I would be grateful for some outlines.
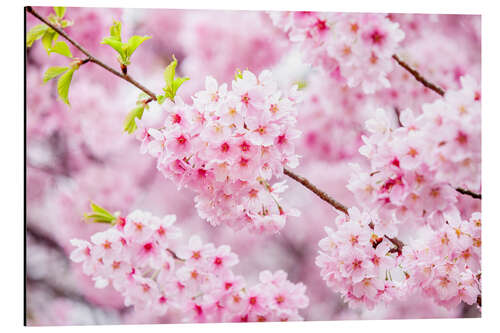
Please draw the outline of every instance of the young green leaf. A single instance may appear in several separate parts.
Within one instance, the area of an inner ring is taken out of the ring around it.
[[[118,52],[119,56],[119,61],[122,65],[126,66],[130,64],[130,58],[139,45],[140,45],[146,40],[152,38],[148,36],[132,36],[127,42],[123,42],[121,38],[121,23],[115,20],[113,24],[110,28],[110,36],[103,38],[100,44],[105,44],[111,46],[114,50]]]
[[[27,47],[31,47],[34,42],[39,39],[42,38],[49,28],[48,26],[44,24],[40,24],[33,27],[27,34],[26,41]]]
[[[46,32],[42,38],[42,43],[45,49],[50,56],[50,51],[52,47],[54,42],[56,41],[58,37],[58,33],[53,30],[49,28]]]
[[[166,84],[165,88],[163,89],[165,92],[165,97],[173,100],[179,87],[186,81],[190,79],[186,77],[184,78],[175,78],[175,73],[177,65],[177,60],[173,54],[173,59],[171,63],[167,66],[164,72],[164,77]]]
[[[110,35],[111,37],[116,39],[119,41],[121,41],[121,22],[117,21],[114,21],[113,25],[110,28]]]
[[[157,98],[157,103],[161,105],[165,101],[166,97],[163,95],[158,95]]]
[[[70,68],[68,67],[51,67],[47,69],[43,76],[43,82],[45,83],[54,78],[62,74],[68,70]]]
[[[66,7],[54,7],[54,11],[58,17],[63,18],[66,11]]]
[[[124,47],[123,49],[124,44],[119,40],[113,37],[105,37],[101,42],[101,44],[105,44],[110,46],[119,53],[120,57],[124,59],[125,58]]]
[[[136,118],[141,119],[144,112],[144,108],[145,108],[144,104],[142,104],[133,109],[127,116],[124,122],[124,131],[130,134],[132,134],[137,128],[136,122],[135,120]]]
[[[69,89],[71,82],[73,74],[75,70],[74,67],[63,74],[59,79],[57,84],[57,88],[59,96],[67,105],[70,105],[68,97]]]
[[[176,78],[173,83],[173,92],[175,98],[175,96],[177,91],[182,84],[190,79],[191,78],[185,77],[181,78]]]
[[[129,57],[132,55],[139,45],[140,45],[145,41],[152,38],[149,36],[132,36],[128,41],[126,44],[127,44],[126,51],[127,49],[127,56]]]
[[[243,77],[242,71],[240,69],[236,69],[235,74],[235,80],[242,79]]]
[[[165,68],[164,75],[165,82],[167,83],[167,87],[168,86],[173,84],[174,76],[175,78],[176,67],[178,63],[177,58],[176,60],[175,55],[172,56],[173,59],[171,63]]]
[[[50,48],[49,53],[57,53],[67,57],[72,58],[73,57],[70,50],[68,45],[63,41],[59,41],[54,44],[52,48]]]
[[[93,219],[93,222],[100,223],[107,223],[112,224],[116,220],[116,216],[115,216],[107,210],[93,203],[91,203],[91,207],[92,211],[88,213],[85,213],[84,216],[87,219]]]

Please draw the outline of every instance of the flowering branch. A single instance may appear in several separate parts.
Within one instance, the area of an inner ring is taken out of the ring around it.
[[[67,40],[88,57],[86,60],[81,61],[81,65],[87,62],[92,62],[100,66],[106,70],[136,86],[151,97],[145,101],[146,104],[157,99],[156,95],[148,89],[127,75],[119,72],[110,67],[95,57],[88,51],[70,37],[63,31],[52,24],[39,15],[32,7],[28,6],[25,10],[46,24],[53,29]],[[297,174],[284,167],[284,174],[298,182],[336,209],[348,215],[348,208],[344,205],[333,198],[328,194],[314,185],[306,178]],[[443,89],[425,79],[420,73],[411,67],[394,54],[392,57],[404,68],[414,76],[416,80],[420,82],[428,88],[443,96],[445,92]],[[399,253],[405,244],[396,238],[392,238],[384,236],[396,246],[396,250]],[[461,188],[456,189],[460,194],[470,195],[471,197],[481,199],[481,195]],[[181,259],[173,252],[169,251],[175,259]]]
[[[445,92],[443,89],[436,85],[430,82],[426,79],[417,71],[411,67],[397,56],[395,53],[392,57],[396,62],[410,73],[415,79],[421,83],[426,87],[432,90],[441,96],[444,96]]]
[[[157,100],[156,96],[153,92],[142,85],[127,74],[121,73],[107,65],[95,57],[87,50],[77,42],[67,35],[65,32],[46,20],[35,11],[31,6],[27,6],[26,11],[47,25],[63,37],[74,46],[88,57],[80,63],[83,64],[89,62],[95,63],[103,68],[108,71],[132,84],[150,96],[153,100]]]

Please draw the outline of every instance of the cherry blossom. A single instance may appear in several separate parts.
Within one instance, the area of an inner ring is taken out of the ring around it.
[[[83,264],[85,274],[90,275],[94,281],[97,288],[103,288],[110,284],[123,295],[125,306],[134,306],[137,311],[152,311],[160,316],[170,311],[181,311],[185,321],[208,322],[247,321],[284,321],[303,320],[298,311],[308,306],[308,298],[305,293],[307,288],[302,283],[294,284],[287,279],[287,274],[281,270],[274,272],[266,271],[260,272],[260,282],[253,286],[249,286],[242,277],[234,274],[232,269],[239,261],[238,257],[227,244],[217,247],[211,243],[203,244],[198,236],[192,236],[186,245],[179,244],[178,240],[181,236],[180,229],[174,225],[175,215],[167,215],[162,219],[144,211],[136,210],[125,217],[117,217],[113,226],[106,230],[95,234],[91,238],[91,242],[75,239],[71,241],[76,248],[71,254],[71,260]]]

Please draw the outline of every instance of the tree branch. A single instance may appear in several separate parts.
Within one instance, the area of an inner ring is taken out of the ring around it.
[[[482,197],[481,194],[476,193],[469,190],[458,187],[457,189],[456,187],[456,191],[462,194],[470,196],[475,199],[480,199],[481,201]]]
[[[107,65],[95,57],[87,50],[77,42],[70,37],[63,31],[54,25],[49,22],[37,13],[31,6],[27,6],[26,11],[31,14],[54,30],[89,58],[84,60],[83,59],[82,63],[91,62],[96,64],[108,71],[132,84],[150,96],[153,100],[157,100],[156,96],[153,92],[142,85],[127,74],[121,73]]]
[[[445,92],[443,89],[427,80],[417,71],[411,67],[397,56],[395,53],[392,57],[396,62],[411,74],[415,79],[421,83],[426,87],[432,90],[441,96],[444,96]]]
[[[320,198],[325,201],[338,210],[342,211],[344,214],[348,215],[348,208],[339,202],[334,199],[325,192],[321,190],[313,184],[307,179],[301,176],[294,173],[288,169],[284,167],[284,174],[290,177],[304,186],[314,193]]]

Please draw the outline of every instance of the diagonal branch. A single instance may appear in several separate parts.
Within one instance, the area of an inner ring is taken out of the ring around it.
[[[46,20],[35,11],[31,6],[27,6],[26,11],[47,25],[59,34],[89,58],[84,60],[83,59],[82,63],[91,62],[96,64],[115,75],[127,81],[135,86],[150,96],[153,100],[157,99],[155,94],[150,90],[145,87],[128,75],[121,73],[109,66],[104,63],[95,57],[87,50],[77,42],[70,37],[62,30]]]
[[[475,199],[482,199],[482,195],[471,191],[469,190],[458,187],[457,189],[456,187],[456,191],[462,194],[470,196]]]
[[[410,73],[415,79],[421,83],[426,87],[432,90],[441,96],[444,96],[445,92],[443,89],[424,78],[420,73],[398,57],[395,53],[392,57],[396,62]]]
[[[307,179],[301,176],[294,173],[288,169],[284,167],[284,174],[288,176],[301,184],[307,188],[323,200],[325,201],[338,210],[342,211],[344,214],[348,215],[348,208],[339,202],[334,199],[329,195],[325,192],[321,190],[313,184]]]

